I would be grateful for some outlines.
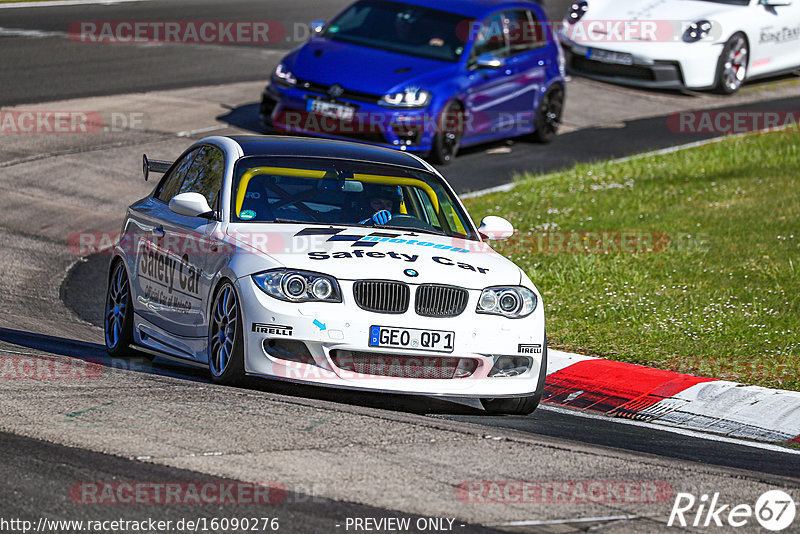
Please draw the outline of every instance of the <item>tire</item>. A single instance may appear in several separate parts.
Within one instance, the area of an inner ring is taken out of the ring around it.
[[[116,260],[111,267],[104,314],[104,335],[107,352],[111,357],[122,358],[133,356],[135,352],[129,347],[133,341],[133,313],[129,280],[123,260]]]
[[[749,58],[749,47],[747,39],[743,33],[737,32],[728,39],[718,60],[716,78],[716,91],[720,93],[730,95],[737,92],[746,78]]]
[[[438,165],[445,166],[451,164],[457,155],[463,133],[465,121],[462,107],[456,102],[450,102],[445,107],[442,112],[437,126],[437,130],[434,137],[433,147],[429,155],[431,162]]]
[[[244,344],[241,309],[235,289],[229,281],[225,281],[217,289],[209,315],[208,354],[208,360],[211,376],[213,381],[220,384],[233,385],[241,381],[244,376]]]
[[[535,411],[541,400],[544,391],[547,363],[547,344],[546,337],[543,346],[543,360],[542,367],[544,372],[541,373],[537,382],[536,392],[529,396],[510,398],[492,398],[480,399],[484,409],[489,415],[529,415]]]
[[[559,84],[555,84],[546,91],[541,100],[534,123],[535,129],[531,135],[531,139],[539,143],[546,144],[550,143],[556,138],[563,114],[564,104],[564,88]]]

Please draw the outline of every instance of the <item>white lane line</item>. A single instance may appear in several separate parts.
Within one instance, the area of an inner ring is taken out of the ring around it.
[[[762,443],[698,431],[686,429],[670,425],[652,423],[621,418],[616,418],[550,405],[542,404],[537,408],[567,415],[600,420],[615,423],[648,428],[655,430],[659,430],[695,438],[731,444],[794,455],[800,455],[800,449],[796,449],[768,443]]]
[[[217,125],[213,126],[192,130],[178,132],[176,135],[178,137],[190,137],[197,134],[207,133],[228,128],[231,126],[227,125]]]
[[[607,160],[609,164],[616,164],[642,158],[668,154],[723,141],[727,139],[732,139],[741,137],[755,133],[763,133],[773,131],[775,129],[768,128],[750,132],[744,132],[736,134],[730,134],[666,148],[632,155],[611,160]],[[507,192],[513,190],[518,184],[518,182],[512,182],[502,185],[474,191],[460,195],[460,198],[474,198],[497,192]],[[542,176],[545,176],[561,171],[553,171]],[[582,129],[593,128],[591,126]]]
[[[58,7],[76,5],[109,5],[121,3],[149,1],[150,0],[75,0],[71,1],[65,0],[58,0],[56,1],[30,2],[24,2],[6,3],[0,4],[0,9],[17,8],[50,7]]]
[[[50,31],[25,29],[0,27],[0,37],[8,36],[11,37],[28,37],[37,38],[60,37],[66,37],[69,35],[64,32]],[[0,4],[1,7],[4,4]]]
[[[618,516],[611,516],[567,519],[545,520],[527,520],[499,523],[489,526],[508,527],[535,526],[555,525],[581,523],[602,522],[639,519],[639,516],[620,515]]]

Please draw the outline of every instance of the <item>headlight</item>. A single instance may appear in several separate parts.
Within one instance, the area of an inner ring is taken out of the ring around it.
[[[293,86],[296,85],[297,81],[290,70],[286,66],[281,63],[279,63],[275,70],[274,75],[277,80],[287,85]]]
[[[254,282],[267,294],[280,300],[295,302],[341,302],[341,292],[337,281],[332,277],[317,273],[283,269],[278,269],[251,275]]]
[[[683,40],[688,43],[696,42],[708,36],[712,28],[712,24],[707,20],[700,20],[692,23],[688,26],[683,35]]]
[[[415,88],[407,88],[402,92],[387,95],[386,94],[380,102],[383,105],[390,107],[419,108],[427,106],[430,102],[432,95],[428,91]]]
[[[588,9],[588,2],[584,0],[574,2],[572,5],[571,5],[566,17],[566,21],[570,24],[574,24],[580,20],[584,16]]]
[[[537,298],[534,292],[525,287],[519,286],[511,286],[507,287],[492,287],[484,289],[480,297],[476,311],[478,313],[501,315],[510,318],[521,318],[530,315],[536,307],[537,303]]]

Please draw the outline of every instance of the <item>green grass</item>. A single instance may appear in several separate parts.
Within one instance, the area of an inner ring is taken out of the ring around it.
[[[542,176],[522,176],[512,192],[491,194],[467,201],[471,213],[478,219],[491,214],[507,216],[524,237],[494,244],[525,270],[543,294],[550,346],[613,359],[693,374],[800,391],[800,314],[798,308],[800,277],[800,133],[794,130],[738,137],[666,155],[641,157],[627,162],[578,165],[571,170]],[[565,241],[584,237],[579,232],[623,231],[656,232],[651,253],[581,253],[578,240],[554,253],[554,239],[541,241],[540,234],[566,232]]]

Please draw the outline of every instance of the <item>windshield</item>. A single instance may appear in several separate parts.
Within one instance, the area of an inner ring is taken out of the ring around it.
[[[322,35],[328,38],[391,51],[447,61],[457,61],[464,49],[466,35],[469,33],[470,20],[465,17],[434,9],[402,3],[373,0],[362,0],[353,5],[329,24]]]
[[[245,157],[238,161],[235,168],[231,200],[231,222],[294,222],[308,224],[320,224],[353,225],[410,230],[455,237],[477,240],[468,218],[437,176],[428,172],[411,170],[388,165],[359,164],[339,159],[271,157]]]

